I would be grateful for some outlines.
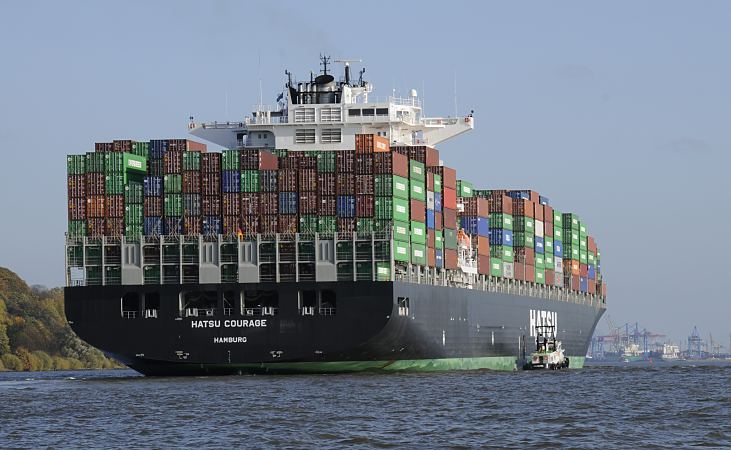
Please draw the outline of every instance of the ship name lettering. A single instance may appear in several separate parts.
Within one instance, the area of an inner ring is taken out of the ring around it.
[[[529,312],[529,329],[531,337],[536,337],[537,333],[536,326],[551,326],[555,327],[553,333],[557,332],[557,312],[551,311],[539,310],[535,310],[531,309]]]
[[[267,319],[255,319],[251,320],[247,319],[235,319],[233,320],[224,320],[224,327],[229,328],[234,328],[257,327],[267,327]]]
[[[239,336],[235,336],[231,337],[214,337],[213,339],[213,343],[246,343],[247,341],[247,337]]]
[[[191,328],[219,328],[221,323],[220,324],[220,320],[193,320],[191,323]]]

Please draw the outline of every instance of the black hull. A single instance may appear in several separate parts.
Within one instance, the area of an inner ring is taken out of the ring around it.
[[[178,375],[246,373],[331,372],[374,370],[514,369],[521,366],[525,354],[533,350],[535,339],[530,335],[531,311],[557,318],[558,335],[574,368],[581,367],[594,329],[604,309],[572,302],[475,290],[397,282],[370,282],[366,282],[225,284],[215,285],[110,286],[69,287],[65,289],[66,316],[73,329],[82,339],[139,372],[149,375]],[[279,296],[279,308],[275,316],[246,316],[237,300],[231,315],[218,314],[212,317],[180,317],[179,299],[180,291],[206,290],[219,292],[219,312],[222,292],[238,293],[243,289],[276,290]],[[298,305],[299,290],[332,290],[336,297],[336,313],[331,315],[303,315]],[[121,297],[128,292],[147,294],[158,293],[160,299],[157,317],[145,319],[141,309],[135,318],[122,318]],[[398,304],[398,297],[408,298],[408,312]]]

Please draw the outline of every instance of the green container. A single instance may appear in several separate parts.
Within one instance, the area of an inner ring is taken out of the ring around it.
[[[468,198],[473,197],[473,184],[464,180],[457,180],[457,196],[459,197]]]
[[[499,229],[514,230],[514,221],[513,216],[509,214],[497,213],[490,213],[489,218],[489,225],[490,229]]]
[[[580,261],[580,251],[578,245],[570,243],[564,243],[563,252],[563,257],[569,259]]]
[[[554,245],[553,238],[549,237],[544,237],[544,253],[553,255],[554,251]]]
[[[103,173],[105,170],[105,162],[104,153],[88,152],[85,156],[85,169],[87,173]]]
[[[442,193],[442,180],[440,175],[434,174],[434,191],[438,193]]]
[[[535,245],[534,235],[529,232],[515,232],[513,236],[513,240],[514,246],[518,247],[522,247],[529,248],[533,249]]]
[[[579,222],[579,231],[580,235],[585,236],[587,236],[587,230],[586,226],[583,222]]]
[[[164,193],[169,194],[182,193],[182,174],[169,174],[164,176],[163,181]]]
[[[86,155],[67,155],[67,175],[84,175],[86,168]]]
[[[503,261],[508,262],[513,262],[514,256],[513,248],[508,246],[490,246],[490,254],[492,258],[497,258]]]
[[[168,194],[166,193],[164,197],[164,215],[168,217],[175,216],[182,216],[182,194]]]
[[[502,277],[502,274],[503,260],[498,258],[490,258],[490,276],[498,277]]]
[[[374,219],[366,218],[358,218],[356,221],[356,229],[358,232],[369,233],[374,232]]]
[[[318,216],[317,227],[317,233],[332,233],[337,231],[337,220],[336,216]]]
[[[301,215],[299,221],[299,233],[311,233],[318,232],[318,215]]]
[[[68,235],[73,237],[86,236],[87,232],[86,225],[86,220],[72,220],[68,222]]]
[[[409,198],[409,181],[405,178],[394,175],[375,175],[374,180],[374,192],[376,196],[384,196],[402,198],[408,200]]]
[[[580,239],[578,231],[574,230],[564,230],[567,234],[567,242],[568,242],[578,247],[580,244]],[[566,243],[565,241],[564,244]]]
[[[587,255],[587,264],[590,264],[595,265],[596,263],[596,259],[595,255],[591,252],[588,252]]]
[[[142,156],[135,155],[130,153],[123,153],[123,171],[126,173],[135,174],[144,176],[147,172],[147,161],[146,157]]]
[[[540,270],[537,266],[535,269],[535,282],[538,284],[545,284],[545,272],[543,268],[540,268]]]
[[[335,172],[336,164],[336,153],[333,151],[324,151],[320,152],[317,152],[317,172]]]
[[[106,175],[105,182],[105,193],[108,195],[119,195],[124,194],[125,178],[123,174],[112,174]]]
[[[435,249],[439,250],[443,250],[444,246],[444,239],[441,230],[436,230],[434,231],[435,239]]]
[[[533,218],[521,216],[516,216],[514,219],[514,230],[518,232],[523,232],[529,234],[535,235],[535,222]]]
[[[426,244],[426,226],[424,223],[416,221],[410,221],[411,233],[411,242],[418,244]]]
[[[253,193],[260,192],[260,178],[258,170],[242,170],[240,174],[241,184],[240,186],[241,192],[249,193]]]
[[[146,157],[147,159],[149,152],[149,142],[133,142],[132,145],[132,152],[134,155]]]
[[[536,254],[535,257],[535,267],[538,268],[545,268],[545,262],[544,255],[542,254]]]
[[[137,237],[143,234],[143,227],[142,223],[137,223],[139,224],[125,224],[125,236],[128,237]]]
[[[563,241],[563,232],[561,228],[556,228],[554,225],[554,239],[557,240],[564,242]]]
[[[583,239],[580,235],[579,243],[579,247],[581,251],[587,250],[587,241],[586,237],[583,237]]]
[[[588,264],[588,251],[584,250],[584,251],[579,250],[579,260],[581,264]]]
[[[411,254],[410,247],[409,243],[400,241],[393,240],[394,256],[394,261],[409,262]]]
[[[409,202],[406,200],[398,198],[386,197],[375,197],[375,218],[383,220],[387,219],[391,219],[399,221],[409,221]]]
[[[477,189],[473,189],[473,196],[476,197],[487,199],[489,199],[491,195],[491,190]]]
[[[393,223],[391,220],[385,219],[373,219],[373,228],[374,232],[390,232]]]
[[[426,244],[412,243],[411,246],[411,263],[414,264],[423,266],[427,265],[427,261]]]
[[[423,182],[425,181],[425,168],[423,163],[413,160],[409,160],[409,180],[415,180]]]
[[[409,243],[410,238],[410,228],[408,222],[398,221],[393,222],[393,239],[396,240]]]
[[[392,211],[392,218],[397,221],[402,221],[406,222],[409,221],[409,202],[406,200],[398,198],[393,198],[392,201],[393,206]]]
[[[201,152],[194,152],[184,151],[182,160],[183,170],[188,171],[200,171],[201,163]]]
[[[562,213],[558,210],[554,210],[553,213],[553,219],[554,229],[562,229],[563,227]]]
[[[376,277],[377,281],[391,281],[391,264],[388,262],[376,262]]]
[[[240,155],[238,150],[224,150],[222,153],[222,157],[221,162],[222,166],[222,170],[238,170],[240,167]]]
[[[544,259],[544,267],[552,270],[554,267],[554,258],[553,254],[549,254],[547,253],[543,255]]]
[[[143,220],[143,204],[127,204],[125,207],[125,212],[124,216],[125,224],[142,224]]]
[[[579,226],[580,220],[577,214],[571,213],[564,213],[562,216],[562,220],[563,226],[561,227],[566,230],[570,229],[579,232]]]
[[[410,185],[410,198],[416,200],[422,201],[426,201],[426,191],[424,182],[415,180],[411,180]]]
[[[105,173],[110,174],[124,173],[124,154],[116,152],[117,153],[104,153],[104,163]]]
[[[128,204],[139,204],[143,203],[144,199],[144,189],[142,183],[134,182],[130,182],[124,187],[125,203]]]
[[[456,230],[446,228],[442,231],[444,231],[444,249],[457,249],[457,234]]]

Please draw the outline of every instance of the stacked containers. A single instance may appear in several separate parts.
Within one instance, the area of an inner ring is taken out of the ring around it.
[[[409,262],[411,258],[410,237],[410,203],[409,162],[408,157],[400,153],[394,151],[373,153],[374,162],[373,166],[374,176],[374,228],[385,229],[392,226],[392,234],[394,241],[393,259],[402,262]]]
[[[441,193],[437,181],[435,177],[435,207],[439,202],[441,205],[441,221],[443,228],[442,232],[443,258],[443,266],[447,269],[457,269],[457,185],[456,172],[454,169],[444,166],[428,166],[428,171],[438,176],[441,184]],[[440,218],[435,214],[435,223]]]
[[[195,235],[202,234],[201,181],[201,152],[184,151],[182,154],[182,187],[183,209],[183,222],[185,233],[191,235]]]
[[[116,152],[104,153],[105,196],[104,199],[105,208],[104,223],[104,234],[110,236],[122,236],[124,233],[124,218],[125,214],[124,195],[125,178],[124,153]]]
[[[222,209],[221,205],[222,201],[221,194],[221,177],[222,157],[222,153],[201,153],[201,202],[202,224],[202,231],[204,235],[216,235],[222,233],[222,222],[221,217]]]
[[[69,155],[67,158],[68,218],[68,236],[84,236],[87,234],[86,223],[86,206],[87,208],[85,175],[86,169],[86,159],[84,155]]]
[[[491,268],[499,261],[502,263],[502,276],[506,278],[515,278],[513,239],[514,224],[512,212],[512,200],[502,191],[490,191],[488,199],[490,215],[489,223],[490,227],[491,261]],[[491,270],[491,276],[500,276],[500,272]]]
[[[471,195],[468,197],[461,197],[459,200],[463,206],[463,210],[460,216],[460,225],[464,232],[471,237],[472,247],[476,252],[477,269],[479,274],[498,276],[502,275],[502,260],[498,258],[491,262],[489,216],[490,216],[489,205],[489,201],[485,198],[472,196],[472,187],[463,181],[458,181],[458,189],[461,193]]]
[[[296,233],[298,224],[298,203],[299,199],[298,192],[299,182],[300,152],[289,152],[287,155],[279,158],[278,186],[277,207],[278,213],[276,230],[280,233]]]
[[[163,201],[163,212],[165,233],[171,235],[179,235],[184,234],[182,183],[182,152],[174,151],[169,151],[165,153],[163,160],[163,190],[164,194]]]
[[[239,151],[240,185],[240,214],[239,221],[241,229],[244,235],[259,234],[262,221],[261,215],[263,210],[269,211],[273,209],[275,214],[279,209],[278,186],[277,169],[279,165],[278,158],[270,152],[258,149],[245,149]],[[279,221],[268,213],[266,220],[268,233],[276,232]],[[267,201],[267,208],[262,208],[262,201]],[[263,192],[267,193],[266,198]]]
[[[228,235],[241,233],[240,216],[241,199],[240,195],[241,185],[240,160],[240,152],[237,150],[223,150],[221,160],[221,217],[222,215],[221,227],[222,233]]]
[[[302,233],[313,233],[317,232],[318,218],[317,219],[318,199],[318,154],[315,152],[303,152],[299,157],[298,203],[299,223],[295,229]]]
[[[322,233],[333,233],[337,231],[336,205],[336,152],[330,151],[317,152],[317,171],[318,175],[317,184],[317,232]]]
[[[535,239],[534,202],[522,196],[515,197],[512,190],[508,193],[512,199],[513,225],[514,229],[513,238],[515,270],[515,278],[518,279],[531,282],[537,282],[536,277]]]
[[[579,236],[579,227],[580,219],[576,214],[570,213],[564,213],[562,216],[563,227],[562,231],[563,237],[563,254],[564,278],[564,285],[571,290],[579,291],[581,287],[580,239]]]
[[[426,173],[424,164],[413,159],[409,161],[409,203],[411,254],[411,260],[412,264],[426,266],[427,262],[426,241],[427,243],[426,222]]]

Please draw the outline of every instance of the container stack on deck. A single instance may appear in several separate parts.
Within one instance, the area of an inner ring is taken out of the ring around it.
[[[356,135],[356,148],[334,152],[245,149],[207,153],[205,145],[187,140],[118,141],[96,144],[94,153],[68,156],[68,233],[71,237],[92,236],[219,235],[240,236],[306,233],[388,233],[393,237],[392,258],[396,263],[448,269],[458,268],[458,244],[471,246],[477,272],[490,277],[512,279],[605,295],[597,246],[576,214],[559,212],[550,206],[548,199],[531,190],[484,190],[456,177],[456,170],[443,166],[436,149],[426,146],[390,146],[386,138],[374,135]],[[343,264],[342,271],[361,273],[358,261]],[[390,266],[378,263],[378,277],[390,272]]]

